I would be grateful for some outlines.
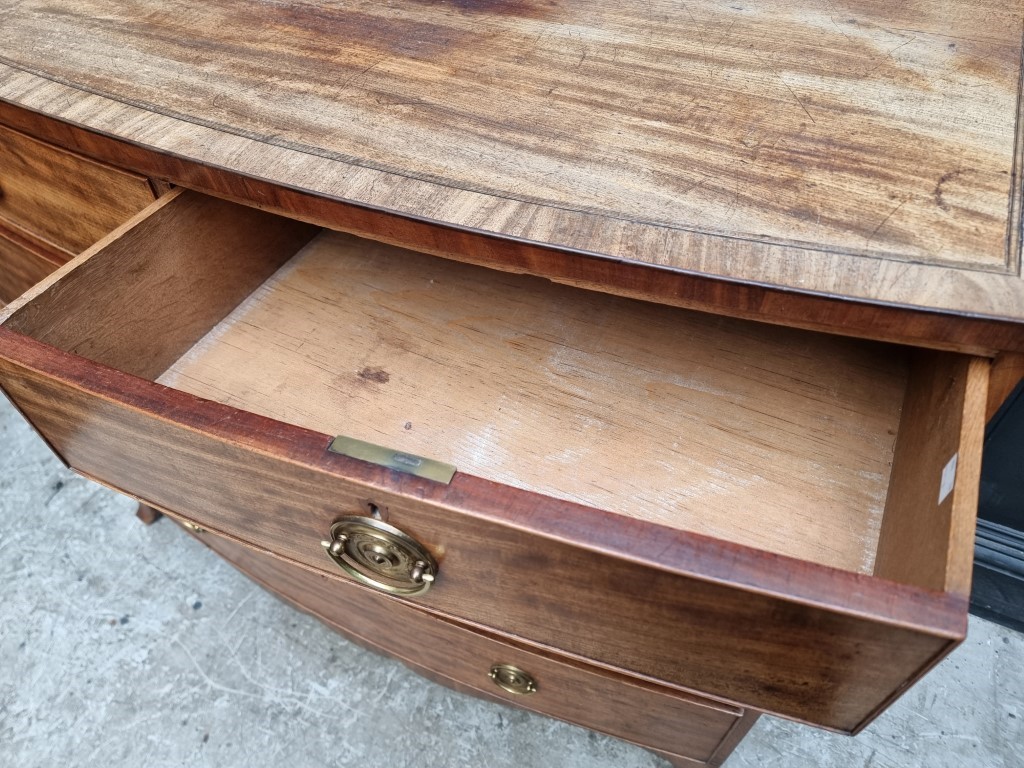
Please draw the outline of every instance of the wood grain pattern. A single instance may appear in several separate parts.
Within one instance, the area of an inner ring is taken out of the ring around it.
[[[0,216],[9,219],[49,242],[52,248],[75,254],[88,247],[153,201],[154,193],[145,178],[104,165],[0,126]]]
[[[12,42],[4,51],[0,99],[185,161],[333,199],[505,237],[759,286],[1014,322],[1024,321],[1024,285],[1020,279],[1018,103],[1022,5],[984,0],[958,4],[857,2],[842,12],[796,1],[753,7],[697,2],[626,6],[570,0],[482,4],[412,3],[397,7],[350,0],[297,6],[238,2],[134,4],[94,0],[57,12],[40,0],[21,3],[4,17]],[[57,58],[46,52],[65,39],[77,42]],[[242,199],[270,203],[240,183]]]
[[[127,143],[0,100],[0,120],[107,162],[130,167],[149,176],[174,179],[185,186],[312,223],[431,254],[517,273],[529,273],[583,288],[688,308],[837,334],[992,356],[1002,349],[1024,350],[1024,336],[1018,324],[1004,319],[945,315],[904,305],[887,305],[774,288],[768,285],[726,281],[699,273],[539,244],[518,238],[500,237],[470,228],[440,227],[429,222],[329,196],[281,186],[237,171],[185,159],[153,145]],[[976,310],[997,285],[960,286],[960,291],[970,290]],[[896,282],[927,278],[907,272],[917,268],[910,264]],[[48,96],[47,105],[71,96]],[[209,144],[208,138],[192,137],[191,142]],[[866,280],[879,280],[879,276],[864,275]],[[320,179],[328,169],[313,175]]]
[[[707,763],[744,712],[731,707],[555,657],[506,638],[495,637],[434,616],[350,582],[338,581],[215,535],[200,535],[199,539],[261,585],[362,644],[395,657],[417,670],[429,670],[433,679],[452,681],[507,704],[522,707],[625,739],[644,746]],[[510,663],[530,673],[538,683],[538,693],[524,697],[506,693],[489,681],[487,672],[494,663]]]
[[[398,7],[357,0],[288,6],[221,0],[217,3],[86,1],[59,12],[38,0],[20,3],[4,20],[13,39],[5,60],[111,98],[270,143],[461,189],[634,220],[766,241],[807,243],[839,250],[1005,267],[1007,193],[1014,152],[1014,123],[1016,104],[1022,16],[1020,5],[980,0],[955,13],[936,3],[902,19],[885,4],[864,1],[844,15],[797,0],[744,9],[698,0],[684,6],[664,0],[639,8],[570,0],[477,5],[414,3]],[[58,59],[47,53],[54,41],[82,38]],[[216,55],[219,77],[207,77],[205,63]]]
[[[922,352],[916,355],[903,409],[903,422],[897,440],[893,469],[876,561],[875,575],[969,596],[970,590],[974,529],[980,477],[989,366],[988,361]]]
[[[390,510],[389,521],[424,543],[439,558],[441,578],[420,602],[426,608],[498,631],[520,635],[573,656],[755,708],[845,731],[861,729],[883,706],[959,642],[966,629],[967,598],[834,569],[514,489],[458,472],[448,487],[326,452],[328,437],[152,384],[47,346],[0,327],[0,384],[71,466],[161,508],[178,511],[209,528],[317,569],[334,569],[318,543],[336,517],[358,511],[359,499],[372,498]]]
[[[56,267],[68,262],[76,255],[51,243],[34,232],[0,215],[0,235],[19,244],[23,247],[35,253],[45,260],[50,262]]]
[[[45,258],[36,250],[29,247],[23,239],[11,237],[0,221],[0,301],[11,302],[56,269],[57,265]]]
[[[179,189],[164,196],[70,263],[19,303],[10,305],[0,319],[7,327],[138,376],[155,378],[282,264],[315,233],[316,228]]]
[[[390,521],[423,541],[440,559],[443,576],[422,602],[429,610],[523,637],[595,663],[837,729],[856,730],[964,636],[967,599],[956,590],[934,591],[839,570],[561,500],[461,473],[446,487],[325,452],[328,436],[144,381],[156,376],[312,235],[310,228],[189,192],[174,192],[28,293],[0,316],[0,384],[65,460],[79,470],[151,503],[314,569],[333,569],[318,544],[334,518],[359,509],[359,499],[372,498],[390,509]],[[654,344],[674,340],[681,330],[704,341],[750,333],[759,361],[777,340],[742,324],[708,318],[681,325],[672,310],[618,301],[611,313],[639,312],[644,333],[632,333],[618,355],[639,347],[650,361],[668,356]],[[445,290],[459,286],[466,304],[479,292],[488,311],[501,307],[486,287],[503,276],[437,261]],[[551,287],[535,289],[560,308],[588,308],[595,297]],[[432,294],[421,286],[421,294],[381,290],[392,313],[414,308]],[[742,371],[746,357],[728,363],[728,345],[720,343],[717,366]],[[432,260],[386,250],[407,270]],[[844,342],[843,360],[857,360],[864,345]],[[338,296],[319,295],[307,285],[307,302],[334,303]],[[560,332],[581,323],[570,313],[556,324]],[[596,329],[598,312],[584,311],[581,317]],[[950,546],[970,548],[960,535],[950,535]],[[345,260],[331,247],[325,261]],[[451,326],[468,334],[473,323]],[[763,365],[752,378],[768,378]],[[488,316],[475,308],[472,322]],[[184,279],[188,290],[170,290]]]
[[[903,350],[621,300],[433,258],[327,232],[303,250],[159,379],[165,385],[315,431],[343,434],[454,464],[459,470],[519,488],[844,569],[871,573],[906,376]],[[148,349],[154,341],[137,333],[122,348]],[[75,303],[60,302],[66,314],[77,315]],[[94,335],[86,325],[74,324],[85,337]]]

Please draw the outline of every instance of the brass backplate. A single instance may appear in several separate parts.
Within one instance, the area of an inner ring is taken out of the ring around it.
[[[395,527],[370,517],[350,516],[339,520],[332,525],[329,539],[321,542],[330,558],[349,575],[362,583],[388,593],[406,596],[415,596],[426,592],[435,580],[438,570],[438,564],[431,554],[422,544]]]
[[[518,695],[530,695],[537,691],[536,681],[529,673],[511,664],[496,664],[491,667],[488,675],[493,682],[507,692]]]
[[[446,484],[450,483],[456,471],[456,467],[431,459],[399,451],[367,442],[343,436],[336,436],[327,449],[334,453],[369,462],[408,474]]]

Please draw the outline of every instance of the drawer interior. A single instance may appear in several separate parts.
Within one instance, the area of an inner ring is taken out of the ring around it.
[[[516,487],[843,568],[871,572],[906,379],[906,357],[902,350],[651,305],[415,253],[334,232],[322,232],[159,377],[168,386],[321,432],[342,434],[453,464],[461,470]]]
[[[462,471],[509,485],[832,567],[946,589],[963,556],[949,542],[957,524],[949,510],[922,527],[915,516],[947,503],[942,488],[978,395],[970,390],[981,369],[967,358],[714,316],[625,299],[450,261],[288,221],[192,193],[179,193],[155,204],[144,217],[95,247],[7,310],[5,326],[71,352],[189,393],[330,435],[341,434],[451,463]],[[903,544],[911,538],[935,538],[936,564],[904,563]],[[969,429],[980,430],[980,419],[971,415]]]

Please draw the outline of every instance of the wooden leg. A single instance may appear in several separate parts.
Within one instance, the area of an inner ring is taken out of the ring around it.
[[[151,525],[159,519],[162,515],[162,513],[144,504],[139,503],[136,513],[137,518],[142,521],[146,526]]]
[[[674,768],[696,768],[701,765],[707,768],[716,768],[722,765],[758,720],[760,713],[755,711],[746,710],[729,731],[706,763],[702,761],[658,750],[647,748],[652,752],[670,764]]]
[[[760,711],[746,710],[742,717],[736,723],[716,750],[707,766],[721,766],[760,718]]]
[[[648,748],[650,752],[652,752],[665,761],[674,768],[699,768],[707,765],[706,763],[680,756]]]

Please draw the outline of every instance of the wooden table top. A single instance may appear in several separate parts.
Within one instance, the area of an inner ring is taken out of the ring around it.
[[[992,321],[1001,329],[991,349],[1024,346],[1024,282],[1021,278],[1020,90],[1024,2],[999,0],[887,2],[880,0],[640,0],[323,0],[313,3],[254,0],[19,0],[0,3],[0,98],[8,109],[25,109],[189,161],[323,197],[496,236],[789,293]],[[972,342],[951,340],[950,347],[985,348],[977,335]]]

